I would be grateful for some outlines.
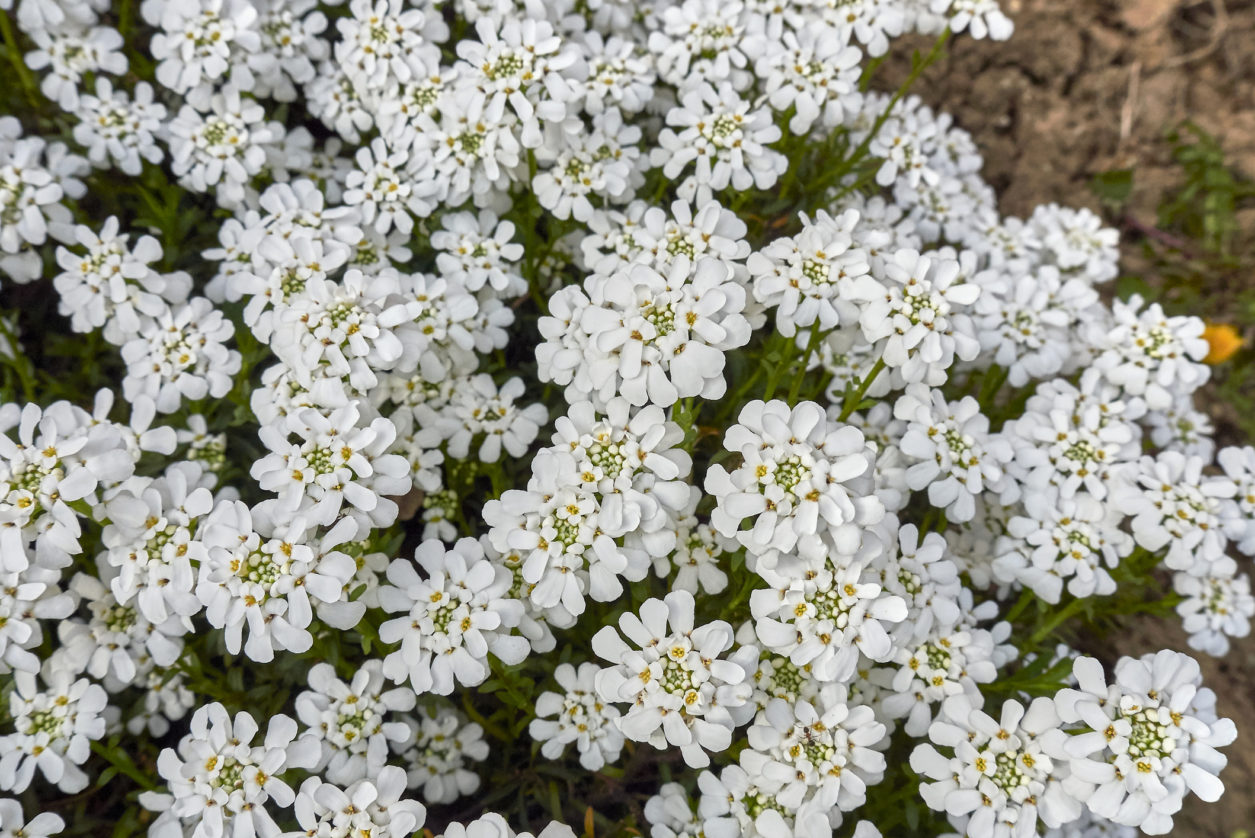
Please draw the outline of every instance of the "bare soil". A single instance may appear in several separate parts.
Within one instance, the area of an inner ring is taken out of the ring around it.
[[[1132,168],[1136,175],[1127,214],[1152,225],[1160,196],[1178,182],[1163,135],[1188,118],[1218,138],[1233,166],[1255,178],[1255,0],[1001,0],[1018,28],[1013,39],[1002,43],[958,39],[948,57],[929,69],[915,89],[928,103],[953,113],[958,123],[972,132],[986,159],[985,175],[1001,196],[1001,211],[1024,217],[1043,201],[1101,209],[1088,184],[1097,173]],[[1236,643],[1224,660],[1199,655],[1207,684],[1218,693],[1218,710],[1238,723],[1239,740],[1226,751],[1231,763],[1222,776],[1228,791],[1218,804],[1189,800],[1173,833],[1186,838],[1230,838],[1255,831],[1255,637]],[[1097,653],[1138,655],[1165,647],[1187,649],[1184,635],[1174,620],[1142,620]],[[901,60],[884,68],[881,82],[892,87],[907,75],[910,63]],[[1137,262],[1137,251],[1128,246],[1125,260]],[[1255,217],[1245,219],[1247,229],[1255,228]]]

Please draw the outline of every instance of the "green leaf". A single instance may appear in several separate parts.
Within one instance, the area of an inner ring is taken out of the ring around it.
[[[1089,185],[1091,191],[1106,205],[1113,210],[1120,210],[1127,203],[1132,191],[1134,180],[1134,171],[1130,169],[1121,169],[1099,173],[1092,178]]]

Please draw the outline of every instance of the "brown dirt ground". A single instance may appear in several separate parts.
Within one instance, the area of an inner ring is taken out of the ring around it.
[[[915,89],[927,102],[954,114],[959,124],[971,131],[985,156],[987,179],[999,192],[1004,213],[1026,216],[1036,204],[1051,201],[1100,209],[1087,184],[1096,173],[1132,167],[1136,174],[1128,214],[1151,224],[1159,197],[1177,181],[1162,134],[1186,117],[1218,138],[1229,160],[1246,175],[1255,177],[1255,0],[1001,0],[1018,27],[1014,39],[1003,43],[958,39],[948,57],[928,71]],[[1230,763],[1223,776],[1228,791],[1219,803],[1210,805],[1191,798],[1178,820],[1175,834],[1192,838],[1230,838],[1246,830],[1255,836],[1255,638],[1247,638],[1221,660],[1200,656],[1207,682],[1219,695],[1218,710],[1238,723],[1239,740],[1227,750]],[[1116,641],[1112,653],[1139,654],[1165,647],[1187,649],[1180,627],[1168,620],[1138,622],[1134,631]],[[894,86],[910,71],[905,61],[885,68],[883,81]],[[1135,249],[1127,247],[1126,261],[1138,259]],[[1255,230],[1255,212],[1242,225]]]

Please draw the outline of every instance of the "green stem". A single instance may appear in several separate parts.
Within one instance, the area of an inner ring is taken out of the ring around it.
[[[790,405],[795,403],[803,381],[806,375],[810,358],[817,348],[824,335],[817,318],[812,327],[808,342],[799,366],[799,370],[795,376],[789,391],[787,400]]]
[[[33,104],[38,104],[36,93],[38,89],[34,77],[24,63],[21,50],[17,43],[16,35],[14,31],[7,12],[0,11],[0,31],[11,62],[13,64],[16,76]]]
[[[124,40],[128,38],[132,23],[132,0],[121,0],[120,4],[118,29]]]
[[[153,778],[140,771],[129,758],[123,759],[115,755],[112,749],[107,748],[104,744],[98,741],[91,741],[90,746],[92,751],[107,761],[118,771],[127,776],[143,788],[149,791],[155,791],[159,788]]]
[[[6,358],[0,357],[0,361],[14,370],[18,377],[22,388],[24,399],[28,402],[35,401],[37,389],[34,368],[28,357],[21,351],[16,334],[4,317],[0,314],[0,334],[9,345],[13,353],[13,358]]]
[[[988,368],[983,375],[978,400],[986,414],[991,413],[992,402],[1008,377],[1008,370],[996,364]]]
[[[941,57],[952,34],[948,26],[938,38],[929,53],[922,59],[916,59],[913,63],[912,71],[895,93],[866,136],[860,144],[834,171],[831,175],[823,179],[816,191],[821,191],[833,183],[837,183],[865,157],[871,144],[878,135],[880,130],[891,116],[895,107],[906,95],[914,84],[928,67]]]
[[[857,410],[871,385],[886,365],[883,358],[879,358],[868,373],[860,382],[852,398],[848,398],[843,405],[839,419],[840,423],[848,420],[849,416]]]
[[[514,739],[491,722],[475,708],[470,700],[470,692],[462,692],[462,706],[470,719],[480,725],[485,732],[499,740],[510,744]]]
[[[1014,623],[1023,613],[1036,598],[1031,589],[1025,588],[1022,592],[1018,600],[1004,619],[1010,623]]]
[[[1061,609],[1044,625],[1033,635],[1030,641],[1030,646],[1035,646],[1041,643],[1061,625],[1079,612],[1085,607],[1086,599],[1075,599],[1067,605]]]

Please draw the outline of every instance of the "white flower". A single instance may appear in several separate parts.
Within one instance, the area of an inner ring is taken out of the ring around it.
[[[710,764],[706,751],[722,752],[730,746],[738,708],[745,706],[752,692],[748,677],[757,660],[757,649],[752,646],[742,647],[727,658],[722,657],[733,646],[732,626],[720,621],[694,626],[694,597],[686,591],[672,591],[664,600],[650,599],[640,606],[640,617],[630,612],[619,617],[619,629],[638,649],[628,645],[612,625],[603,627],[593,638],[593,650],[612,665],[598,673],[596,681],[597,694],[607,702],[628,702],[632,705],[616,723],[626,737],[664,749],[668,744],[679,747],[687,765],[700,768]]]
[[[143,703],[136,714],[127,721],[127,730],[133,735],[139,735],[145,731],[152,737],[164,737],[170,730],[172,721],[180,720],[197,704],[195,695],[186,687],[183,676],[168,670],[154,667],[141,679],[145,690]]]
[[[667,555],[654,558],[654,570],[658,576],[665,579],[676,573],[670,584],[673,590],[685,590],[696,596],[700,592],[712,595],[721,593],[727,588],[729,579],[722,566],[721,558],[735,546],[735,542],[720,535],[709,523],[701,522],[694,514],[703,494],[695,487],[690,487],[690,499],[682,514],[674,520],[675,547]]]
[[[805,578],[791,579],[771,573],[767,580],[770,586],[751,592],[750,604],[758,638],[765,647],[788,658],[796,667],[807,667],[811,676],[822,683],[848,681],[858,665],[860,653],[873,661],[883,662],[892,658],[896,648],[888,631],[892,624],[902,622],[909,614],[903,597],[886,592],[878,582],[879,575],[859,561],[848,561],[839,566],[828,560],[817,568],[808,568]]]
[[[650,838],[697,838],[703,834],[702,830],[703,824],[695,811],[695,807],[683,785],[676,782],[668,782],[661,786],[658,794],[651,797],[646,803],[644,809],[645,818],[651,825]]]
[[[336,562],[314,552],[306,540],[308,523],[302,518],[280,521],[272,520],[262,505],[251,511],[242,501],[221,501],[204,523],[207,554],[200,567],[196,595],[205,607],[205,617],[212,626],[223,629],[227,651],[239,655],[245,626],[249,632],[243,644],[245,656],[262,664],[273,659],[276,649],[301,653],[311,648],[312,636],[308,629],[313,619],[311,595],[329,603],[339,599],[352,569],[338,568]],[[353,528],[352,519],[341,522],[342,527]]]
[[[614,210],[596,213],[589,222],[590,232],[580,243],[583,260],[597,273],[607,276],[635,262],[647,264],[664,273],[672,262],[681,257],[694,261],[707,257],[722,260],[739,273],[751,248],[745,239],[747,228],[744,221],[713,199],[707,201],[696,210],[687,201],[680,199],[671,204],[669,213],[663,207],[649,207],[642,201],[634,201],[621,213]]]
[[[437,44],[448,38],[448,30],[442,18],[431,9],[407,8],[402,0],[351,0],[348,7],[349,15],[339,19],[336,24],[342,38],[335,45],[335,59],[361,95],[384,93],[399,84],[434,73],[439,67],[440,54]]]
[[[40,670],[40,659],[29,650],[41,646],[44,638],[41,619],[64,619],[74,611],[75,601],[71,595],[61,590],[59,585],[60,573],[34,564],[21,570],[0,572],[0,671],[19,670],[34,673]],[[20,563],[10,555],[6,560],[11,566]]]
[[[1173,828],[1172,816],[1180,810],[1185,795],[1191,791],[1207,802],[1214,802],[1225,790],[1217,776],[1227,760],[1214,749],[1233,743],[1237,732],[1230,719],[1217,719],[1213,713],[1202,713],[1193,706],[1201,684],[1199,666],[1193,658],[1169,649],[1138,659],[1123,657],[1116,663],[1114,683],[1108,684],[1098,660],[1080,656],[1073,666],[1079,689],[1063,689],[1056,697],[1060,717],[1066,722],[1082,722],[1086,730],[1066,741],[1067,752],[1072,758],[1068,789],[1096,815],[1142,829],[1147,834],[1165,834]]]
[[[1192,397],[1182,397],[1168,409],[1152,411],[1146,417],[1150,439],[1155,446],[1163,450],[1173,450],[1189,456],[1197,456],[1209,462],[1214,459],[1215,452],[1214,427],[1211,419],[1207,414],[1195,409]]]
[[[439,838],[576,838],[574,831],[570,827],[555,821],[549,823],[541,832],[534,836],[530,832],[516,833],[498,813],[489,813],[464,825],[456,822],[449,824],[447,829]]]
[[[618,394],[634,405],[654,404],[664,408],[683,398],[719,399],[726,391],[724,352],[748,343],[750,328],[744,316],[745,292],[728,265],[706,257],[694,263],[684,258],[676,260],[664,275],[642,264],[608,276],[592,275],[583,283],[591,304],[581,310],[578,322],[567,323],[566,333],[577,332],[592,352],[577,362],[574,376],[558,365],[567,363],[550,355],[559,350],[552,338],[537,349],[541,379],[568,385],[569,401],[579,401],[578,396],[593,397],[602,405]],[[542,335],[555,324],[553,316],[542,319]]]
[[[26,54],[25,63],[33,69],[46,71],[40,87],[42,93],[66,111],[74,111],[80,104],[80,87],[84,75],[106,73],[117,75],[126,74],[128,65],[127,58],[120,50],[123,45],[123,38],[115,28],[97,26],[87,29],[70,28],[49,30],[36,29],[28,34],[39,49]]]
[[[792,337],[799,328],[813,327],[826,331],[858,321],[860,308],[856,301],[872,299],[886,291],[869,273],[869,267],[864,252],[854,246],[851,234],[859,218],[857,211],[849,210],[835,218],[820,210],[814,221],[801,213],[802,231],[795,236],[778,238],[761,251],[750,255],[746,266],[754,280],[753,291],[755,300],[764,305],[776,307],[776,327],[783,336]]]
[[[408,838],[421,828],[426,818],[426,808],[419,802],[400,799],[406,789],[406,772],[397,766],[384,766],[373,777],[360,779],[343,789],[312,776],[302,784],[294,802],[294,813],[301,830],[283,834],[287,838],[302,838],[316,834],[322,838],[351,838],[355,836],[370,836],[374,838]]]
[[[925,534],[922,539],[915,524],[906,524],[897,529],[896,538],[889,536],[890,543],[896,540],[896,550],[882,550],[875,564],[886,591],[903,597],[908,607],[908,617],[894,629],[896,646],[911,641],[921,641],[931,634],[935,626],[950,627],[960,622],[961,612],[958,604],[963,586],[959,578],[959,570],[942,535],[934,532]],[[886,524],[896,524],[896,519],[886,518]]]
[[[874,682],[890,691],[883,699],[883,711],[890,719],[907,719],[904,728],[907,734],[918,737],[926,735],[936,709],[951,695],[966,695],[974,705],[982,703],[978,684],[994,682],[998,674],[994,661],[995,639],[989,630],[976,628],[973,619],[965,613],[965,620],[956,627],[939,627],[927,638],[916,645],[906,645],[899,648],[891,660],[897,671],[887,667],[874,671]],[[1010,625],[1004,624],[1009,634]]]
[[[872,749],[887,737],[885,725],[877,721],[871,707],[866,705],[850,706],[844,685],[827,685],[813,701],[772,700],[746,732],[750,748],[771,760],[762,770],[763,774],[783,784],[776,798],[787,807],[798,809],[813,795],[821,805],[851,812],[865,802],[867,786],[876,784],[883,778],[886,767],[884,755]]]
[[[1189,643],[1191,647],[1215,656],[1225,656],[1229,650],[1229,637],[1242,638],[1249,634],[1251,617],[1255,617],[1255,599],[1252,595],[1248,574],[1237,574],[1237,564],[1226,557],[1209,568],[1208,574],[1200,576],[1182,572],[1174,573],[1173,584],[1175,592],[1183,597],[1176,610],[1182,621],[1182,627],[1190,634]]]
[[[16,426],[17,440],[0,433],[0,568],[18,572],[28,565],[26,546],[34,541],[36,561],[56,569],[70,564],[70,557],[80,551],[78,514],[68,505],[79,500],[95,506],[97,488],[116,486],[132,475],[139,452],[131,453],[117,426],[106,422],[95,422],[90,415],[62,400],[44,409],[28,403],[19,410],[14,403],[0,408],[0,427],[7,431]]]
[[[159,83],[177,93],[187,94],[194,107],[205,108],[214,85],[230,72],[238,72],[243,58],[260,47],[259,34],[253,28],[258,14],[255,6],[245,0],[194,0],[188,3],[168,2],[160,4],[160,18],[147,21],[162,30],[153,36],[151,43],[152,57],[157,60],[156,77]],[[243,89],[251,88],[251,76],[241,80]]]
[[[678,104],[667,113],[667,127],[660,132],[657,147],[651,152],[650,161],[654,167],[661,167],[665,177],[676,181],[692,163],[695,170],[681,181],[677,193],[682,199],[692,199],[701,185],[717,191],[730,187],[742,192],[752,188],[769,189],[786,170],[788,162],[785,156],[767,147],[781,138],[781,131],[772,121],[770,110],[764,107],[755,107],[740,96],[728,82],[722,82],[716,87],[703,82],[683,93]]]
[[[774,654],[764,650],[759,659],[757,668],[750,678],[754,688],[752,702],[758,710],[762,710],[774,699],[782,699],[792,703],[802,700],[814,700],[824,685],[811,676],[809,668],[796,666],[786,657]],[[737,633],[737,641],[743,645],[757,642],[755,622],[751,619],[742,624]]]
[[[250,473],[263,490],[277,493],[279,506],[285,513],[304,515],[310,523],[330,526],[348,505],[347,514],[376,526],[386,526],[396,519],[397,505],[390,497],[403,495],[410,489],[409,464],[399,455],[388,453],[396,435],[395,425],[380,416],[365,424],[357,401],[325,414],[313,408],[303,408],[287,416],[281,424],[264,426],[260,432],[263,444],[272,452],[254,463]],[[289,442],[290,435],[298,436],[300,442]]]
[[[541,426],[548,422],[548,413],[544,405],[536,403],[520,408],[513,403],[525,392],[524,380],[515,376],[498,388],[489,374],[480,374],[466,379],[455,388],[453,397],[439,417],[419,414],[421,418],[433,421],[447,439],[449,455],[458,459],[467,458],[473,441],[480,440],[476,456],[482,463],[495,463],[501,458],[503,448],[510,457],[523,457],[538,434]]]
[[[55,256],[61,272],[54,277],[53,283],[60,297],[58,312],[71,318],[71,327],[78,333],[103,328],[103,337],[112,343],[122,345],[139,335],[144,326],[152,327],[155,318],[169,312],[169,304],[184,303],[191,286],[191,277],[184,273],[161,275],[148,266],[162,257],[161,245],[152,236],[141,236],[132,247],[129,235],[119,233],[119,223],[116,216],[109,216],[98,233],[83,225],[74,228],[76,244],[86,249],[87,253],[78,253],[59,247]]]
[[[1031,379],[1042,379],[1073,370],[1078,355],[1085,357],[1077,343],[1076,331],[1081,331],[1100,302],[1096,293],[1084,280],[1075,278],[1064,280],[1056,268],[1044,265],[1032,273],[992,270],[978,274],[973,280],[983,288],[975,304],[977,334],[983,352],[989,354],[991,362],[1007,369],[1007,380],[1012,386],[1022,387]]]
[[[691,501],[690,489],[682,480],[691,471],[691,457],[680,446],[684,433],[677,424],[666,419],[663,410],[654,404],[635,409],[622,397],[615,397],[606,404],[601,417],[591,401],[574,402],[566,415],[557,419],[552,440],[554,448],[574,457],[580,485],[598,494],[600,527],[617,535],[625,531],[647,536],[644,546],[651,556],[660,557],[670,552],[674,541],[658,532],[669,519],[668,513],[678,513]]]
[[[474,371],[479,362],[475,351],[488,352],[493,346],[482,321],[492,313],[487,305],[498,301],[489,299],[482,305],[461,285],[433,275],[412,274],[405,291],[406,297],[419,302],[418,324],[421,335],[419,345],[419,373],[427,382],[441,382],[451,374],[466,374]],[[501,323],[508,326],[512,319],[511,313]]]
[[[1026,494],[1022,500],[1025,514],[1011,518],[1007,525],[1008,534],[997,542],[997,556],[992,565],[994,576],[1000,583],[1018,582],[1049,603],[1058,604],[1065,581],[1069,593],[1077,598],[1114,593],[1117,587],[1107,568],[1114,568],[1133,551],[1134,539],[1119,528],[1125,518],[1113,504],[1104,504],[1083,491],[1068,499],[1049,491],[1034,491]]]
[[[207,398],[220,399],[230,392],[241,364],[241,354],[222,345],[234,335],[234,325],[207,298],[195,297],[186,303],[165,309],[141,325],[139,334],[122,347],[122,357],[129,367],[122,384],[125,397],[132,402],[142,396],[153,400],[161,413],[172,413],[179,409],[183,400],[198,401]]]
[[[1037,207],[1028,221],[1025,232],[1036,241],[1034,249],[1040,248],[1039,258],[1049,264],[1056,265],[1066,276],[1077,276],[1092,284],[1107,282],[1118,275],[1119,247],[1120,235],[1116,229],[1104,227],[1102,218],[1087,208],[1074,209],[1052,204],[1045,204]],[[984,3],[989,0],[964,0],[965,4],[973,2]]]
[[[313,371],[326,378],[345,378],[356,393],[367,393],[379,383],[377,373],[397,368],[401,371],[412,371],[419,361],[419,327],[414,321],[418,313],[418,303],[405,301],[399,276],[389,269],[369,276],[351,267],[337,282],[312,272],[298,292],[294,292],[276,312],[270,344],[276,355],[294,371],[297,381],[311,388]]]
[[[389,585],[377,591],[380,604],[386,612],[404,614],[381,625],[379,638],[386,643],[401,643],[400,648],[384,658],[383,673],[397,684],[408,680],[417,695],[431,692],[447,696],[457,683],[473,687],[483,682],[489,674],[488,653],[511,665],[521,662],[530,649],[526,639],[508,633],[522,618],[523,603],[503,597],[513,582],[508,571],[485,560],[482,547],[473,539],[461,539],[449,550],[437,539],[426,540],[415,550],[415,560],[427,576],[420,577],[411,561],[397,558],[388,568]]]
[[[776,37],[768,31],[756,33],[747,44],[747,50],[755,55],[755,73],[763,82],[768,102],[777,113],[793,112],[788,124],[794,135],[806,135],[816,123],[827,131],[841,126],[849,114],[856,113],[862,98],[859,89],[862,54],[858,48],[848,45],[853,29],[820,24],[784,32]]]
[[[560,128],[549,132],[554,138],[539,149],[536,156],[543,168],[531,182],[539,204],[560,219],[574,218],[587,223],[595,211],[593,202],[628,203],[643,180],[638,169],[640,130],[638,126],[624,125],[622,115],[616,107],[594,116],[592,130],[570,135]]]
[[[358,92],[344,67],[332,61],[324,61],[319,65],[315,78],[305,87],[306,105],[312,115],[319,119],[327,128],[337,133],[344,141],[356,145],[362,141],[362,133],[371,131],[375,123],[373,110],[375,106],[374,100],[368,101]]]
[[[1060,497],[1069,498],[1083,489],[1099,501],[1105,500],[1124,470],[1124,465],[1135,461],[1142,449],[1140,433],[1133,421],[1141,415],[1141,401],[1121,400],[1119,391],[1104,382],[1096,371],[1083,372],[1079,388],[1061,378],[1041,383],[1019,419],[1007,424],[1008,435],[1016,450],[1012,471],[1029,493],[1057,488]]]
[[[965,523],[975,516],[975,498],[983,493],[1004,491],[1007,487],[1003,468],[1013,455],[1011,445],[1000,435],[989,434],[989,418],[982,414],[977,400],[968,395],[956,403],[947,402],[941,390],[929,390],[924,384],[912,384],[894,405],[894,416],[909,423],[900,445],[902,453],[916,463],[906,470],[906,482],[914,492],[927,488],[929,502],[935,507],[945,510],[950,520]]]
[[[821,560],[831,542],[842,553],[856,552],[863,528],[882,519],[884,511],[871,486],[873,454],[859,430],[830,421],[821,405],[806,401],[790,409],[786,402],[754,400],[742,408],[737,421],[724,436],[724,449],[741,455],[743,463],[731,472],[718,463],[709,467],[704,488],[718,499],[711,517],[711,524],[723,536],[737,539],[767,569],[783,559],[799,553],[804,560]]]
[[[16,800],[5,798],[0,800],[0,838],[46,838],[61,833],[65,827],[64,820],[57,814],[46,812],[39,813],[28,821],[25,820],[20,803]]]
[[[1249,446],[1240,447],[1227,447],[1219,452],[1217,459],[1220,466],[1237,487],[1234,501],[1222,507],[1226,534],[1240,551],[1248,555],[1255,555],[1255,447]]]
[[[484,761],[491,751],[483,738],[483,730],[479,724],[464,722],[456,711],[445,707],[433,710],[429,709],[419,713],[414,737],[415,747],[402,756],[410,767],[407,774],[410,788],[421,787],[423,797],[429,804],[448,804],[462,796],[474,793],[480,786],[480,777],[467,767],[468,761]]]
[[[471,198],[477,206],[490,206],[498,193],[524,173],[518,171],[523,160],[519,139],[515,135],[516,121],[512,113],[494,115],[486,112],[488,101],[484,96],[450,96],[437,114],[419,113],[415,120],[417,135],[414,141],[426,150],[435,168],[435,175],[432,182],[437,191],[433,197],[444,205],[457,206]],[[460,41],[459,46],[472,42]]]
[[[883,341],[882,358],[887,366],[901,369],[905,382],[922,382],[934,387],[943,383],[956,358],[971,362],[981,350],[971,320],[965,309],[976,301],[980,294],[980,285],[958,281],[960,266],[957,261],[903,249],[895,252],[891,261],[886,262],[882,294],[868,300],[859,321],[866,339],[872,342]]]
[[[781,785],[756,770],[760,765],[749,766],[728,765],[717,775],[710,771],[703,771],[697,779],[701,795],[698,808],[698,816],[702,824],[700,835],[710,838],[823,838],[832,834],[833,822],[840,812],[819,805],[813,800],[801,810],[789,808],[777,797]]]
[[[929,9],[933,14],[946,14],[949,18],[949,26],[952,32],[961,32],[965,30],[975,39],[991,38],[995,40],[1006,40],[1011,37],[1014,27],[1012,22],[1000,9],[997,0],[930,0]]]
[[[524,148],[539,148],[542,143],[541,122],[561,123],[567,115],[566,103],[576,97],[577,91],[566,76],[577,72],[578,50],[564,45],[549,22],[532,18],[508,17],[498,21],[484,16],[475,22],[475,30],[480,40],[464,39],[455,47],[460,61],[456,66],[462,76],[477,89],[484,102],[484,114],[488,122],[499,122],[507,106],[521,123],[520,140]]]
[[[328,663],[316,663],[309,671],[310,690],[302,692],[296,697],[295,708],[298,719],[307,729],[301,738],[315,740],[319,745],[322,754],[310,770],[322,773],[332,782],[346,784],[377,776],[387,761],[389,748],[400,750],[409,743],[413,732],[403,721],[385,721],[387,713],[407,713],[415,707],[414,691],[404,688],[385,690],[381,661],[371,658],[356,670],[350,684],[336,677],[334,668]]]
[[[103,579],[78,572],[70,582],[70,591],[77,595],[90,611],[89,622],[63,621],[58,624],[58,637],[62,644],[57,652],[70,662],[73,669],[103,681],[110,690],[115,691],[133,682],[145,665],[171,666],[179,659],[184,647],[181,637],[188,629],[188,624],[172,617],[159,624],[150,623],[133,605],[120,604],[107,585],[109,575],[101,574]]]
[[[244,203],[249,182],[260,173],[267,160],[267,146],[282,139],[283,129],[280,124],[263,122],[266,113],[260,105],[243,99],[239,88],[228,86],[213,94],[203,114],[186,105],[169,125],[171,166],[181,185],[196,192],[213,192],[221,206],[230,207]]]
[[[289,233],[277,230],[268,235],[256,227],[245,233],[244,246],[252,249],[247,263],[223,279],[222,296],[231,301],[246,299],[243,318],[258,339],[271,344],[281,315],[291,304],[303,299],[307,310],[314,302],[304,297],[309,283],[327,279],[328,272],[335,273],[349,259],[350,249],[345,243],[315,235],[303,224]],[[308,378],[317,367],[313,364],[303,364],[294,359],[288,366],[295,366],[302,378]],[[321,297],[325,301],[331,294],[323,287]],[[355,282],[359,294],[364,283]],[[294,337],[289,334],[284,336],[290,344]],[[323,220],[315,218],[312,222],[321,225]],[[287,349],[281,341],[276,349]]]
[[[615,540],[637,523],[635,517],[617,521],[619,526],[610,530],[602,526],[598,493],[581,486],[578,464],[572,455],[555,448],[540,451],[532,461],[532,476],[526,490],[507,490],[500,499],[484,504],[483,517],[490,527],[488,539],[502,555],[518,551],[523,557],[522,576],[531,586],[529,597],[533,604],[544,609],[560,605],[573,616],[585,610],[584,593],[590,593],[598,601],[614,601],[624,592],[620,576],[636,581],[648,574],[648,558],[643,550],[626,550]]]
[[[316,65],[330,54],[330,46],[318,36],[326,29],[327,21],[323,13],[314,9],[314,0],[262,0],[258,4],[257,30],[261,42],[257,51],[248,56],[248,64],[254,78],[253,93],[260,97],[269,97],[281,102],[297,101],[298,93],[295,84],[307,84],[316,77]]]
[[[476,215],[468,212],[445,214],[441,220],[442,229],[431,234],[431,247],[437,251],[436,264],[440,274],[453,283],[473,293],[488,285],[503,297],[515,297],[527,292],[526,281],[515,266],[524,256],[523,245],[512,241],[516,227],[511,221],[499,221],[495,213],[485,210]]]
[[[90,756],[90,742],[104,737],[106,721],[102,714],[108,705],[105,690],[85,678],[75,679],[72,673],[63,668],[55,668],[43,678],[46,686],[41,690],[35,674],[19,670],[13,676],[14,689],[9,696],[9,712],[15,732],[0,738],[0,789],[22,792],[30,786],[37,767],[43,776],[65,794],[76,794],[87,787],[89,777],[79,768]]]
[[[582,84],[582,101],[576,100],[586,113],[597,114],[612,106],[632,114],[638,113],[646,108],[653,95],[656,78],[654,65],[638,42],[613,34],[606,36],[595,30],[590,29],[578,34],[575,39],[581,48],[588,67],[588,73]]]
[[[1144,456],[1128,475],[1128,482],[1113,493],[1112,502],[1121,512],[1133,518],[1131,529],[1139,545],[1153,553],[1166,548],[1164,563],[1170,568],[1203,576],[1211,563],[1222,558],[1227,544],[1221,520],[1225,500],[1233,497],[1236,491],[1235,483],[1227,477],[1203,475],[1205,462],[1199,457],[1188,457],[1173,451],[1164,451],[1156,457]]]
[[[1081,815],[1081,801],[1071,796],[1062,783],[1069,763],[1064,749],[1066,740],[1053,699],[1040,696],[1026,708],[1014,699],[1004,703],[997,719],[972,706],[966,696],[954,696],[944,704],[946,720],[933,722],[927,733],[932,744],[920,744],[911,752],[910,767],[932,782],[921,782],[920,794],[932,810],[946,813],[952,825],[971,838],[1006,838],[1036,834],[1037,819],[1052,828],[1075,820]],[[933,744],[952,752],[945,757]]]
[[[1117,300],[1112,303],[1113,324],[1110,329],[1101,331],[1094,341],[1097,355],[1094,364],[1110,383],[1122,388],[1127,395],[1143,397],[1151,410],[1168,410],[1178,397],[1190,395],[1210,378],[1210,368],[1202,363],[1210,348],[1202,333],[1205,325],[1200,318],[1183,316],[1167,317],[1157,302],[1142,310],[1143,299],[1136,295],[1127,302]]]
[[[60,145],[49,146],[39,137],[20,138],[20,128],[13,143],[0,138],[0,270],[19,283],[28,282],[42,274],[42,262],[35,248],[45,243],[50,232],[55,238],[65,239],[72,235],[72,218],[67,207],[61,203],[69,191],[69,197],[81,196],[83,190],[76,178],[72,183],[58,175],[70,173],[56,171],[50,153]]]
[[[435,205],[429,200],[437,186],[431,171],[431,160],[425,153],[409,144],[395,142],[391,145],[382,138],[376,137],[370,145],[359,149],[356,157],[357,169],[347,175],[343,199],[346,205],[360,207],[363,222],[370,225],[380,234],[386,234],[394,227],[408,236],[414,225],[414,218],[429,216]]]
[[[753,75],[746,69],[750,61],[743,49],[749,17],[741,0],[726,2],[719,0],[684,0],[660,9],[659,27],[650,32],[648,42],[649,50],[657,55],[656,62],[660,79],[678,88],[693,87],[703,83],[730,82],[733,89],[743,90],[750,85]]]
[[[620,714],[616,708],[606,704],[598,697],[595,687],[595,677],[600,669],[596,664],[585,662],[577,668],[568,663],[558,664],[554,671],[554,677],[563,692],[542,692],[535,701],[535,717],[528,727],[529,735],[536,741],[542,743],[541,752],[547,759],[559,759],[570,743],[575,743],[581,766],[590,771],[599,771],[605,764],[617,761],[625,739],[617,724]]]
[[[134,602],[149,623],[162,624],[172,615],[187,617],[199,612],[202,605],[193,593],[195,567],[206,560],[208,553],[202,540],[200,523],[213,508],[212,475],[195,462],[172,464],[164,475],[149,482],[131,482],[106,503],[110,523],[104,529],[101,540],[107,549],[105,561],[120,571],[109,582],[119,604]]]
[[[177,749],[164,748],[156,764],[171,793],[143,792],[139,803],[151,811],[163,812],[177,823],[192,827],[192,838],[222,838],[227,835],[244,834],[276,835],[279,830],[267,805],[270,801],[282,808],[290,807],[296,795],[281,777],[288,768],[309,766],[318,754],[316,742],[293,742],[298,725],[282,713],[269,719],[263,741],[253,745],[259,726],[250,713],[240,711],[233,719],[219,702],[201,706],[193,715],[189,732],[179,741]]]

